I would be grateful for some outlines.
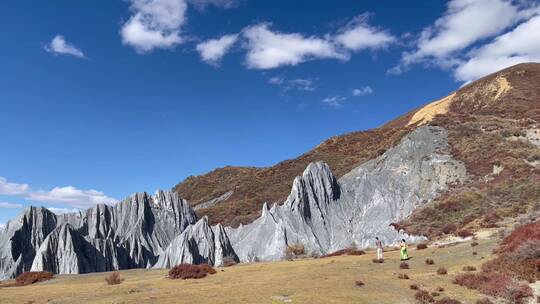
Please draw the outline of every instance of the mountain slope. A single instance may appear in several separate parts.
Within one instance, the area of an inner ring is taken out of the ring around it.
[[[538,168],[530,165],[539,160],[538,152],[527,138],[534,139],[540,118],[540,63],[529,63],[514,66],[483,78],[464,87],[444,98],[433,102],[419,109],[410,112],[376,129],[346,134],[328,139],[310,151],[295,159],[285,161],[268,168],[236,167],[227,167],[215,170],[207,174],[189,178],[175,186],[173,190],[196,206],[229,193],[224,199],[216,200],[207,208],[201,208],[196,212],[200,215],[208,215],[212,223],[220,222],[234,226],[251,222],[260,215],[261,207],[265,201],[270,203],[284,201],[295,176],[299,175],[309,163],[322,160],[327,163],[338,178],[360,164],[376,157],[395,145],[404,136],[419,126],[425,124],[442,126],[449,131],[449,142],[454,157],[464,162],[473,177],[468,185],[479,187],[475,183],[492,173],[494,164],[505,163],[506,168],[497,180],[511,180],[519,184],[516,174],[530,175],[532,184],[536,180]],[[533,193],[532,197],[540,197]],[[521,160],[526,159],[529,164]]]

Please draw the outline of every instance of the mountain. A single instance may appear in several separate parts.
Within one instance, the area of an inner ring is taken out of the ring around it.
[[[421,125],[441,126],[448,130],[448,140],[455,158],[465,163],[471,178],[469,182],[447,193],[447,199],[456,200],[467,199],[462,197],[472,193],[483,197],[484,203],[489,202],[497,191],[511,191],[514,200],[524,196],[539,198],[537,185],[538,167],[529,165],[539,162],[538,150],[533,145],[539,143],[538,137],[540,117],[540,63],[528,63],[514,66],[478,80],[441,99],[406,114],[376,129],[351,133],[330,138],[308,152],[295,159],[284,161],[267,168],[239,167],[224,167],[200,176],[192,176],[175,186],[173,190],[195,207],[199,215],[208,215],[211,222],[235,226],[250,223],[261,214],[261,208],[264,203],[282,202],[286,199],[290,185],[309,163],[322,160],[328,164],[334,174],[339,178],[360,164],[375,158],[394,146],[407,134]],[[420,216],[414,220],[421,224],[413,227],[412,223],[402,223],[417,233],[432,234],[440,230],[440,223],[428,223],[424,218],[420,223]],[[484,211],[490,209],[491,203],[477,209],[472,216],[476,217]],[[502,165],[505,169],[495,176],[492,171],[495,165]],[[512,189],[500,189],[506,180]],[[528,186],[521,190],[519,185],[524,183]],[[458,218],[466,216],[457,215],[456,220],[458,225]],[[429,228],[419,229],[427,224]],[[504,198],[496,197],[497,202]]]
[[[540,209],[540,64],[521,64],[486,77],[464,87],[448,96],[409,113],[377,129],[332,138],[300,157],[265,169],[230,167],[216,170],[204,176],[190,178],[172,191],[158,191],[154,196],[139,192],[113,206],[100,205],[81,212],[57,215],[44,208],[30,207],[0,230],[0,281],[30,270],[70,274],[137,268],[166,268],[182,263],[221,265],[228,259],[243,262],[281,260],[289,246],[302,246],[308,254],[321,255],[352,246],[372,247],[376,235],[386,244],[394,244],[403,239],[413,242],[441,234],[496,225],[497,220]],[[194,209],[178,192],[196,201]],[[225,223],[211,224],[212,215]],[[244,205],[250,207],[239,213],[238,208]],[[288,177],[302,167],[294,178]],[[241,222],[254,218],[246,226]],[[271,208],[265,201],[273,202]]]

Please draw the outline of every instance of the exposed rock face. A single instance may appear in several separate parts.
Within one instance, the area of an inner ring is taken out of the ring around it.
[[[156,263],[158,257],[174,238],[179,235],[190,225],[196,222],[196,215],[187,202],[181,199],[175,193],[159,191],[152,197],[145,193],[138,193],[113,206],[100,205],[82,212],[57,216],[45,209],[32,207],[17,219],[8,223],[6,229],[0,233],[0,279],[13,277],[22,272],[32,270],[36,271],[45,270],[63,274],[81,273],[122,269],[150,267]]]
[[[451,183],[463,181],[466,177],[465,165],[452,159],[449,153],[446,130],[438,127],[422,126],[409,134],[397,145],[380,156],[357,167],[337,180],[324,162],[311,163],[300,176],[295,179],[289,196],[282,205],[269,207],[265,204],[260,218],[248,225],[237,228],[225,228],[220,225],[210,226],[207,216],[198,220],[192,208],[175,193],[159,191],[153,196],[139,192],[114,206],[99,205],[86,211],[57,216],[43,208],[30,208],[0,232],[0,279],[9,278],[28,270],[39,271],[44,270],[62,274],[72,274],[135,268],[167,268],[182,263],[222,265],[226,257],[236,261],[273,260],[281,259],[288,245],[303,244],[307,252],[323,254],[351,246],[354,242],[359,248],[373,245],[375,235],[388,245],[404,238],[414,241],[419,239],[394,230],[389,225],[406,217],[419,205],[434,198]]]
[[[227,235],[223,227],[219,224],[213,227],[209,226],[207,217],[204,217],[194,225],[190,226],[181,234],[172,241],[163,254],[161,254],[154,268],[169,268],[175,265],[187,263],[190,264],[201,264],[205,263],[217,266],[222,266],[224,257],[229,257],[237,262],[239,261],[230,243]]]
[[[285,203],[280,206],[274,205],[270,210],[265,204],[261,217],[251,224],[234,229],[228,228],[229,236],[241,261],[266,260],[276,260],[282,258],[286,247],[292,244],[302,244],[308,252],[323,254],[350,246],[354,243],[360,247],[372,246],[376,235],[387,244],[393,243],[403,238],[415,241],[416,237],[406,235],[393,229],[390,224],[407,216],[423,202],[432,200],[449,183],[463,181],[466,177],[466,172],[463,164],[452,159],[449,153],[445,129],[434,127],[420,127],[404,138],[399,145],[385,152],[382,156],[361,165],[337,181],[325,163],[311,163],[301,176],[295,179],[291,193]]]

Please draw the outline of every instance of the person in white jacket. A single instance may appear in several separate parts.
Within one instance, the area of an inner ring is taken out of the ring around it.
[[[376,240],[375,245],[376,243],[377,259],[379,260],[383,260],[383,245],[379,238],[377,237],[376,236]]]

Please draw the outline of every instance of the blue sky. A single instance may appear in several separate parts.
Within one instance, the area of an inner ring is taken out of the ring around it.
[[[30,204],[51,207],[57,211],[86,208],[100,202],[112,203],[134,192],[169,188],[189,175],[197,175],[225,165],[268,166],[285,159],[296,157],[331,136],[374,127],[425,103],[444,96],[469,81],[519,62],[540,61],[540,7],[538,1],[479,0],[427,1],[359,1],[155,0],[35,1],[17,0],[0,3],[2,54],[0,58],[0,223],[4,223]]]

